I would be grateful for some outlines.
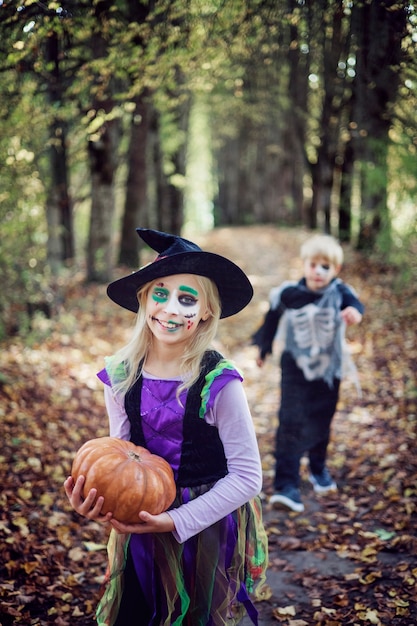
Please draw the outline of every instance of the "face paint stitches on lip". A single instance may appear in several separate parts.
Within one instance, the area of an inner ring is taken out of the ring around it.
[[[166,322],[155,317],[151,316],[151,320],[156,323],[164,329],[171,333],[174,332],[185,325],[176,322],[170,319]]]
[[[157,318],[153,316],[150,316],[151,321],[159,325],[162,329],[167,331],[171,333],[174,332],[183,326],[183,324],[179,324],[170,320],[166,322]]]

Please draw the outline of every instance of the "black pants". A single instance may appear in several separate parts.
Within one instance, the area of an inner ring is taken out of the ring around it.
[[[114,626],[147,626],[151,623],[152,611],[148,604],[138,581],[132,558],[129,549],[124,577],[124,585],[122,598],[117,619]]]
[[[330,425],[335,412],[338,399],[340,380],[335,378],[332,388],[322,379],[310,381],[306,380],[302,372],[288,353],[283,353],[282,358],[281,406],[279,412],[279,424],[276,435],[276,448],[275,489],[280,490],[286,487],[298,487],[300,461],[304,452],[308,452],[311,473],[319,474],[325,466],[327,450],[330,434]]]

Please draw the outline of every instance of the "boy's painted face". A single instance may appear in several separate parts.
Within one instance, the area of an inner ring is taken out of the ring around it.
[[[152,285],[148,293],[146,305],[147,324],[156,338],[165,340],[171,343],[190,339],[194,334],[201,320],[207,320],[209,316],[205,295],[202,291],[195,276],[191,274],[179,274],[156,279]]]
[[[316,291],[324,288],[336,277],[340,270],[340,267],[333,264],[327,258],[320,256],[309,259],[304,260],[304,276],[306,280],[307,287],[312,291]]]

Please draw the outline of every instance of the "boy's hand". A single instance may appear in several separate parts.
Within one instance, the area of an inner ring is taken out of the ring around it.
[[[262,368],[264,364],[264,359],[259,356],[256,359],[256,363],[259,368]]]
[[[355,307],[349,306],[341,311],[341,317],[345,322],[347,326],[348,326],[360,323],[362,319],[362,315]]]

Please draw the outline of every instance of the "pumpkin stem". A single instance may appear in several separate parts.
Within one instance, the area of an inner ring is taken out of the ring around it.
[[[129,451],[128,453],[128,457],[133,460],[139,462],[141,462],[141,456],[137,453],[133,451]]]

